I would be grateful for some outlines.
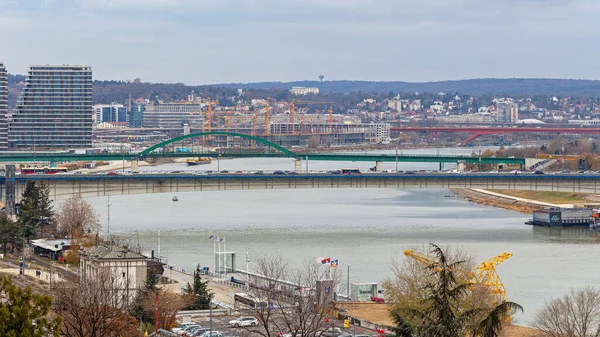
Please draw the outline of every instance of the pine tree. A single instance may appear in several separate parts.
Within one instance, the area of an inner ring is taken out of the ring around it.
[[[54,223],[55,217],[55,213],[53,209],[52,200],[50,200],[50,190],[48,186],[43,182],[37,186],[39,199],[38,202],[38,210],[40,217],[40,221],[38,225],[39,229],[39,233],[43,236],[43,235],[47,235],[55,232]]]
[[[146,310],[145,303],[150,292],[157,290],[158,281],[160,276],[152,273],[149,273],[143,287],[137,291],[137,293],[129,311],[129,315],[138,319],[142,323],[149,323],[154,324],[155,317]]]
[[[33,181],[28,181],[25,188],[19,208],[19,218],[18,222],[22,229],[23,236],[29,239],[35,236],[37,227],[40,220],[39,203],[39,190]]]
[[[52,305],[52,298],[49,296],[34,294],[30,287],[25,288],[21,288],[13,284],[10,277],[4,277],[0,279],[0,290],[6,297],[6,301],[0,302],[0,336],[21,336],[42,337],[51,336],[58,337],[60,328],[61,318],[57,317],[51,319],[49,316]]]
[[[5,255],[7,254],[7,246],[10,242],[13,250],[19,241],[22,236],[20,226],[15,222],[4,212],[0,212],[0,243],[4,247],[2,248]]]
[[[54,212],[52,202],[50,199],[50,191],[47,185],[43,183],[37,184],[30,180],[26,185],[19,208],[19,225],[21,226],[23,236],[29,240],[37,235],[45,235],[53,231],[51,227],[54,223]]]
[[[199,264],[194,272],[194,279],[192,287],[188,283],[187,290],[188,294],[194,297],[190,304],[186,308],[186,310],[202,310],[210,308],[210,304],[214,295],[208,287],[208,281],[202,281],[201,277],[202,271]]]

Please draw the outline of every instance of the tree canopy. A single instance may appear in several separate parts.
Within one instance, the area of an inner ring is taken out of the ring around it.
[[[61,321],[61,317],[51,317],[50,312],[52,301],[51,297],[42,295],[35,294],[30,287],[24,288],[19,287],[13,284],[11,278],[3,276],[0,280],[0,292],[4,293],[6,297],[6,301],[0,302],[0,336],[13,337],[23,336],[34,337],[59,336],[60,327]]]

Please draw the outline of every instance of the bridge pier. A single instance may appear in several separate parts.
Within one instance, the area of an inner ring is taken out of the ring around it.
[[[457,164],[457,171],[465,171],[465,162],[463,161],[458,161]]]
[[[302,171],[302,161],[299,157],[298,159],[295,159],[294,164],[295,171],[299,173],[300,172]]]
[[[378,172],[382,172],[384,167],[382,161],[378,161],[376,162],[375,171]]]
[[[131,163],[131,171],[134,172],[138,171],[139,170],[138,165],[138,160],[132,160]]]

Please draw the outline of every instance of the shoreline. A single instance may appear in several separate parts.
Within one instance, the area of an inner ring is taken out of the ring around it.
[[[456,194],[462,196],[465,200],[482,205],[490,206],[527,214],[531,214],[533,211],[545,207],[541,204],[531,202],[527,202],[516,200],[509,196],[497,194],[493,195],[484,193],[471,189],[465,189],[451,188],[450,190]]]

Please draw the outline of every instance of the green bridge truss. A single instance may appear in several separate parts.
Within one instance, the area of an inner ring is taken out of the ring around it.
[[[425,155],[405,155],[377,154],[343,153],[296,153],[282,146],[261,138],[244,134],[219,131],[211,131],[191,134],[173,138],[150,147],[142,152],[136,153],[79,154],[69,153],[0,153],[0,162],[61,162],[101,160],[105,161],[118,160],[142,160],[158,158],[197,157],[213,157],[218,156],[236,158],[292,158],[305,160],[332,161],[404,162],[458,163],[459,162],[489,164],[525,164],[525,158],[504,158],[463,156]],[[278,150],[272,153],[227,151],[223,152],[169,152],[165,151],[168,146],[186,139],[203,137],[213,135],[218,135],[243,138],[260,143]]]

